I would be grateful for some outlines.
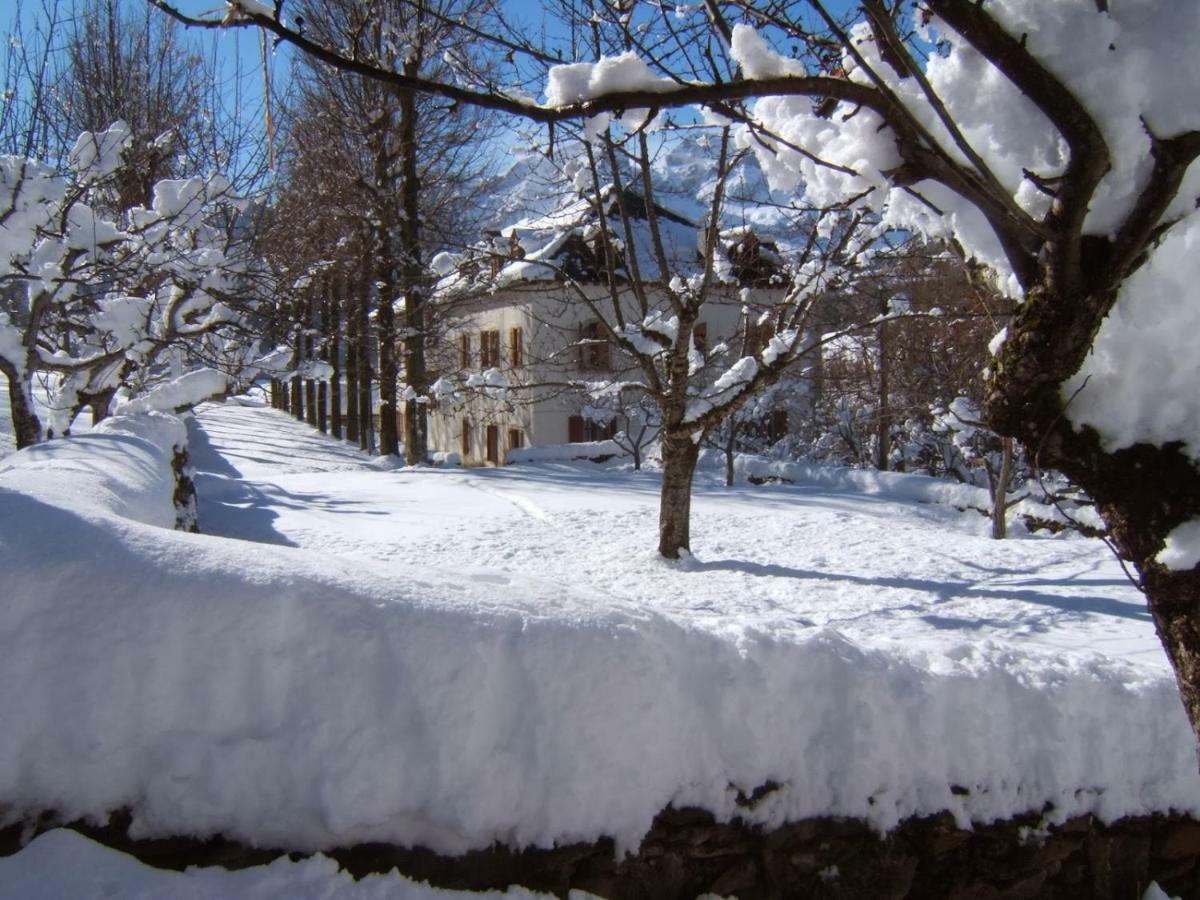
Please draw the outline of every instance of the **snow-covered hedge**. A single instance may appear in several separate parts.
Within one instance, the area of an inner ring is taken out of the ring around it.
[[[984,643],[949,657],[866,650],[827,628],[788,638],[735,623],[711,630],[595,601],[583,587],[413,567],[408,575],[297,549],[172,531],[171,475],[164,449],[178,437],[176,420],[153,417],[105,425],[98,433],[37,446],[0,462],[0,558],[5,566],[0,622],[0,808],[10,820],[44,809],[99,818],[120,807],[133,809],[135,835],[224,833],[250,843],[308,850],[362,841],[390,841],[452,852],[499,843],[544,845],[613,835],[622,847],[634,847],[663,807],[688,804],[770,825],[815,815],[853,816],[884,830],[906,817],[948,809],[962,822],[989,820],[1051,805],[1053,820],[1090,811],[1106,818],[1173,808],[1200,815],[1200,784],[1190,732],[1169,676],[1114,660],[1047,656]],[[782,785],[750,810],[736,802],[770,780]]]

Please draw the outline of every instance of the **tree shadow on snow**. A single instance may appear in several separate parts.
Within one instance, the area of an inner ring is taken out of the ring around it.
[[[276,505],[275,501],[252,484],[220,474],[198,473],[194,478],[197,494],[199,523],[202,533],[234,539],[287,546],[299,546],[273,527],[278,514],[272,507]]]
[[[1109,597],[1094,595],[1065,596],[1032,590],[1028,587],[1006,586],[991,588],[959,583],[895,576],[869,576],[801,569],[777,565],[727,559],[692,563],[690,569],[694,571],[732,571],[762,577],[849,582],[869,587],[883,587],[923,592],[935,595],[940,603],[963,599],[994,599],[1026,602],[1073,614],[1107,616],[1149,622],[1151,618],[1147,608]],[[1047,579],[1039,582],[1031,579],[1022,583],[1031,586],[1072,585],[1071,579]]]

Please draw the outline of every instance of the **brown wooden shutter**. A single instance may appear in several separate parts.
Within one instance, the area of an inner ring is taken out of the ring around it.
[[[510,330],[510,364],[512,368],[520,368],[523,364],[523,335],[522,328],[515,327]]]
[[[469,333],[463,333],[460,337],[460,367],[463,369],[469,369],[471,365],[471,339]]]
[[[499,428],[495,425],[488,425],[486,428],[486,457],[488,462],[498,466],[499,463]]]
[[[576,415],[570,417],[568,423],[568,430],[569,434],[568,439],[568,443],[582,443],[585,439],[585,423],[582,416]]]
[[[692,335],[694,348],[703,355],[707,353],[707,323],[703,322],[699,322],[694,325]]]
[[[523,433],[521,429],[513,428],[508,431],[509,450],[518,449],[523,448]]]
[[[481,332],[481,368],[492,368],[499,365],[499,331],[495,330]]]
[[[470,456],[471,442],[471,435],[470,431],[471,427],[469,419],[464,417],[462,421],[461,448],[461,455],[464,461]]]
[[[581,332],[580,361],[580,369],[586,371],[609,371],[610,364],[609,344],[603,326],[600,322],[595,321],[582,325]]]

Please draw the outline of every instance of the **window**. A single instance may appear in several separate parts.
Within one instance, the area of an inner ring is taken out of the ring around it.
[[[613,438],[617,430],[615,418],[607,423],[599,423],[579,415],[569,417],[568,423],[568,443],[574,443],[591,442],[605,440]]]
[[[702,356],[706,354],[707,350],[707,324],[703,322],[698,322],[694,325],[692,333],[693,346]]]
[[[598,321],[593,321],[582,326],[580,336],[580,370],[585,371],[610,371],[610,359],[608,339],[603,324]]]
[[[500,365],[500,335],[498,330],[481,331],[480,338],[480,364],[482,369],[494,368]]]
[[[523,439],[523,433],[521,429],[517,428],[510,428],[508,431],[508,450],[520,449],[524,446]]]
[[[523,364],[523,331],[521,327],[510,328],[509,337],[509,360],[511,368],[520,368]]]
[[[471,426],[469,418],[464,418],[462,421],[461,446],[461,456],[464,462],[471,456]]]
[[[468,370],[471,366],[471,336],[467,333],[460,334],[460,368]]]

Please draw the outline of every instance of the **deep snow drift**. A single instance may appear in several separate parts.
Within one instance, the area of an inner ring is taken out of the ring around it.
[[[0,806],[96,816],[130,805],[139,834],[220,832],[253,843],[309,849],[383,839],[452,853],[494,842],[543,845],[609,834],[633,848],[663,806],[690,804],[768,824],[822,813],[860,817],[884,830],[906,816],[948,809],[965,823],[1051,806],[1052,821],[1089,810],[1107,818],[1171,809],[1200,814],[1200,788],[1190,732],[1144,607],[1101,544],[1068,537],[990,541],[978,514],[812,485],[727,490],[708,480],[697,488],[694,559],[672,566],[653,556],[657,477],[551,462],[492,471],[390,471],[272,410],[233,404],[204,408],[191,431],[204,535],[170,532],[171,487],[163,473],[169,434],[113,423],[87,435],[0,460],[0,549],[7,594],[0,621]],[[750,811],[735,798],[772,779],[783,786]]]

